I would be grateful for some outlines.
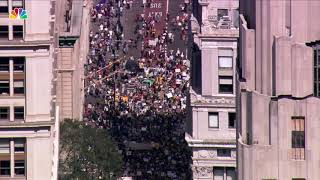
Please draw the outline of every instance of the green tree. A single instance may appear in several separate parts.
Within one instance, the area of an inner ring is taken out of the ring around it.
[[[59,166],[59,179],[64,180],[106,180],[117,179],[121,174],[122,160],[121,155],[118,151],[117,147],[109,136],[106,130],[87,126],[82,122],[71,120],[65,120],[60,125],[60,143]]]

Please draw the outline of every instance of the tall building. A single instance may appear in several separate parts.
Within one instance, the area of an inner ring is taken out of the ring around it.
[[[186,140],[192,149],[193,154],[192,161],[193,179],[213,179],[218,180],[222,179],[235,180],[236,154],[236,125],[235,102],[235,69],[237,53],[237,43],[239,34],[238,29],[238,0],[222,0],[216,1],[212,0],[194,0],[192,4],[193,12],[191,16],[191,31],[192,35],[190,47],[191,61],[192,70],[191,74],[190,101],[190,111],[187,127]]]
[[[54,5],[55,1],[45,0],[0,0],[0,179],[31,180],[48,180],[52,178],[53,172],[53,168],[57,162],[52,160],[54,152],[53,148],[55,115],[56,110],[53,96],[54,94],[54,84],[53,80],[54,74],[53,68],[54,64],[54,48],[53,44],[54,24]],[[9,16],[10,12],[16,8],[22,8],[17,14]],[[23,16],[23,10],[26,10],[27,17]]]
[[[238,127],[237,138],[238,150],[237,163],[239,180],[311,180],[320,179],[320,153],[320,124],[319,75],[319,66],[320,12],[320,1],[306,0],[282,0],[276,1],[240,0],[240,57],[237,76],[237,111]]]
[[[57,60],[55,65],[56,79],[56,102],[60,109],[59,116],[61,120],[66,118],[73,119],[82,119],[82,114],[84,98],[84,62],[86,62],[86,58],[89,46],[89,34],[90,14],[89,12],[91,4],[81,0],[60,0],[56,2],[56,31],[55,36],[56,44],[55,42],[56,58]]]

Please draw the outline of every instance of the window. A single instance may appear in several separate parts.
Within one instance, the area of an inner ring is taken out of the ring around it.
[[[5,57],[0,57],[0,72],[9,72],[9,58]]]
[[[13,85],[14,89],[14,94],[24,94],[24,81],[22,80],[15,80]]]
[[[9,176],[11,175],[24,176],[25,174],[26,157],[25,154],[25,143],[26,139],[24,138],[0,138],[0,157],[1,155],[0,162],[0,176]],[[14,174],[11,174],[11,166],[9,165],[13,165]],[[13,155],[14,157],[14,161],[10,160],[11,155]],[[14,149],[14,152],[11,154],[11,153],[10,149]],[[9,143],[12,142],[14,143]]]
[[[233,94],[233,77],[231,76],[219,76],[219,93],[228,94]]]
[[[218,61],[219,69],[223,68],[223,69],[227,68],[228,69],[232,69],[233,65],[233,49],[223,48],[219,48],[218,51]]]
[[[226,167],[226,173],[227,179],[225,180],[236,180],[235,168],[233,167]]]
[[[218,57],[219,63],[218,61],[219,65],[219,68],[231,68],[233,67],[233,63],[232,62],[233,58],[231,57],[226,57],[220,56]]]
[[[8,10],[8,0],[0,0],[0,13],[4,13],[2,14],[6,13],[6,15],[9,11]]]
[[[213,172],[214,180],[224,180],[224,167],[214,167]]]
[[[209,128],[219,128],[219,122],[218,118],[219,120],[218,115],[218,113],[212,112],[211,112],[208,114],[209,118]]]
[[[14,107],[14,119],[17,120],[23,120],[24,118],[24,107]]]
[[[0,26],[0,38],[8,39],[9,37],[9,31],[8,26]]]
[[[228,16],[228,9],[218,9],[217,16],[218,16],[218,20],[219,20],[224,16]]]
[[[15,174],[16,175],[25,175],[25,161],[23,160],[15,160],[15,169],[14,167],[15,171],[14,170]]]
[[[9,139],[5,139],[1,138],[0,141],[0,152],[1,156],[4,154],[9,154],[10,152],[10,143]]]
[[[24,153],[25,149],[25,140],[23,139],[17,139],[15,140],[14,149],[15,153]]]
[[[0,176],[6,175],[10,175],[10,160],[0,160]]]
[[[23,0],[12,0],[12,9],[17,8],[23,8]]]
[[[231,157],[231,149],[217,149],[217,156],[220,157]]]
[[[9,107],[0,107],[0,120],[9,120],[10,118],[10,112]]]
[[[296,160],[304,160],[305,146],[305,133],[304,129],[305,123],[304,117],[292,117],[291,125],[292,131],[292,158]]]
[[[230,112],[228,114],[228,127],[231,128],[235,128],[236,126],[236,113]]]
[[[23,38],[23,26],[19,25],[14,25],[13,28],[13,38]]]
[[[24,57],[15,57],[13,58],[14,64],[14,72],[24,72],[24,70],[25,62]]]
[[[1,80],[0,83],[0,95],[9,95],[10,91],[9,80]]]

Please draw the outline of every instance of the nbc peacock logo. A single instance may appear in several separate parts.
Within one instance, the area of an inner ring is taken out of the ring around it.
[[[9,16],[10,19],[21,19],[23,20],[28,18],[26,10],[25,10],[22,8],[14,8],[11,12]]]

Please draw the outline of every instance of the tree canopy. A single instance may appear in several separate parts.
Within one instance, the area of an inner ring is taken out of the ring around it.
[[[122,158],[116,146],[109,136],[106,130],[88,126],[81,122],[70,120],[64,120],[60,126],[60,140],[59,175],[59,179],[64,180],[96,180],[100,179],[104,180],[115,179],[121,175]]]

